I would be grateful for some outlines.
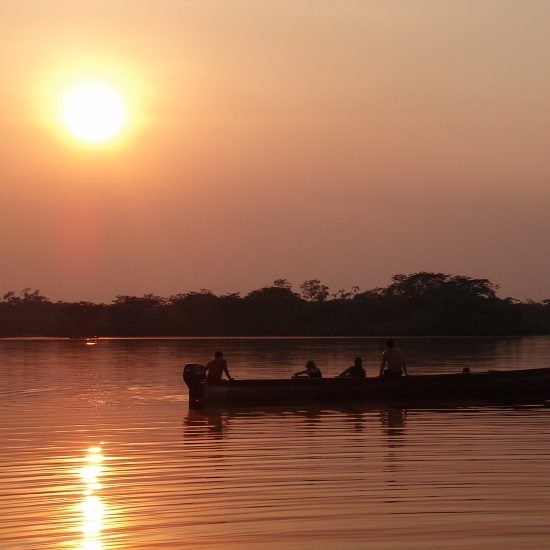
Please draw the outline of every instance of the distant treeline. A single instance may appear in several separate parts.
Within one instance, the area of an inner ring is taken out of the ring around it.
[[[550,300],[522,302],[511,298],[499,298],[496,294],[497,286],[488,280],[437,273],[420,272],[408,275],[394,275],[388,287],[362,291],[357,287],[332,293],[318,279],[302,282],[297,293],[286,279],[276,279],[272,285],[255,290],[244,296],[234,293],[219,296],[206,289],[174,295],[167,298],[149,294],[140,297],[119,295],[110,304],[85,302],[52,302],[37,290],[25,289],[21,293],[7,292],[0,302],[0,336],[56,336],[79,337],[102,336],[295,336],[308,335],[331,336],[391,335],[497,335],[550,334]]]

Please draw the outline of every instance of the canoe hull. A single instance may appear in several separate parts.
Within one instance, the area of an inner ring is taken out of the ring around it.
[[[380,378],[352,379],[348,378],[252,380],[223,381],[207,384],[197,378],[190,383],[186,379],[190,392],[190,406],[197,407],[207,405],[226,405],[231,406],[340,403],[357,402],[367,404],[400,404],[456,402],[521,403],[541,403],[550,398],[550,368],[515,371],[495,371],[473,374],[420,375],[388,379]]]

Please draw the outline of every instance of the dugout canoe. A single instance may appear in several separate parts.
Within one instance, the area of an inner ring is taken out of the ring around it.
[[[311,379],[306,378],[272,379],[225,380],[206,384],[204,366],[197,364],[186,364],[183,373],[183,378],[189,389],[189,405],[194,408],[205,406],[257,406],[314,404],[355,402],[367,404],[399,405],[456,403],[541,404],[550,398],[550,368],[471,373],[467,371],[454,374],[417,375],[388,379],[375,377],[358,379],[348,378],[333,378]]]

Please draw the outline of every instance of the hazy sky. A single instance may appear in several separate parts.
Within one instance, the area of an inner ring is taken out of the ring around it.
[[[0,116],[1,292],[31,287],[54,299],[111,300],[116,294],[173,293],[207,287],[215,292],[250,291],[283,276],[295,283],[317,277],[334,290],[358,285],[363,289],[387,285],[392,274],[426,270],[485,277],[501,285],[501,296],[550,298],[550,257],[545,246],[550,229],[550,44],[548,0],[303,0],[196,1],[172,0],[3,0],[0,4]],[[71,141],[57,122],[56,99],[75,77],[85,75],[117,81],[127,99],[132,123],[120,140],[106,147],[85,147]]]

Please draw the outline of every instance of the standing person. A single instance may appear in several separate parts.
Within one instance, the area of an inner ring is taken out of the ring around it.
[[[222,381],[221,380],[224,372],[229,380],[233,380],[228,370],[227,363],[223,356],[223,352],[217,350],[214,355],[214,360],[210,361],[206,366],[206,383]]]
[[[305,370],[299,371],[294,373],[293,377],[297,378],[301,377],[316,378],[322,378],[322,374],[320,369],[316,365],[314,361],[310,360],[306,362]]]
[[[387,341],[387,349],[383,352],[379,376],[382,376],[390,378],[399,377],[403,374],[407,376],[406,360],[402,351],[395,347],[395,342],[392,338]]]
[[[362,378],[366,378],[366,372],[363,366],[361,357],[356,357],[354,361],[354,365],[350,366],[337,376],[339,377]]]

